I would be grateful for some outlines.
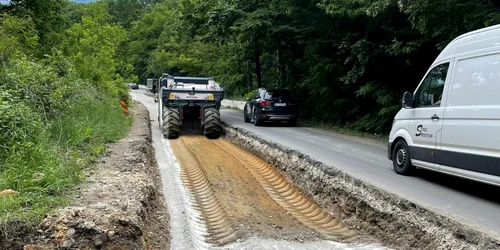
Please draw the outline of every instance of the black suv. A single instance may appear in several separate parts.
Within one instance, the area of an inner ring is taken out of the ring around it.
[[[266,89],[260,88],[254,92],[254,96],[247,100],[244,109],[244,122],[253,122],[255,126],[260,126],[265,121],[288,121],[289,126],[295,126],[297,122],[298,108],[297,101],[288,89]]]
[[[137,83],[129,83],[129,87],[132,89],[139,89],[139,87]]]

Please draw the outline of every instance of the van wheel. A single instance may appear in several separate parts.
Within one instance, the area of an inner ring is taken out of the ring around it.
[[[404,140],[399,140],[396,144],[393,151],[393,166],[396,173],[403,175],[411,175],[415,168],[412,164],[411,161],[410,153],[409,148],[407,144]]]

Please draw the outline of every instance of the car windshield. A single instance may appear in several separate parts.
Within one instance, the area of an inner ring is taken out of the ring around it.
[[[293,97],[290,91],[288,90],[271,90],[267,91],[264,97],[264,99],[273,99],[280,98],[293,99]]]

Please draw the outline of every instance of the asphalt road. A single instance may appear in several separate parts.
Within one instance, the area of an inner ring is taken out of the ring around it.
[[[288,127],[284,125],[266,124],[261,127],[257,127],[250,123],[244,123],[242,111],[223,109],[221,113],[221,118],[224,123],[250,131],[265,139],[298,151],[326,164],[337,168],[351,175],[438,213],[446,216],[492,236],[500,240],[500,188],[424,170],[418,170],[415,176],[409,177],[398,175],[393,170],[391,161],[387,159],[387,143],[380,141],[343,135],[323,130],[305,127]]]

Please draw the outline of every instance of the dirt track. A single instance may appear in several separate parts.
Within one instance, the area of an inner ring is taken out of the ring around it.
[[[269,165],[254,156],[247,153],[223,139],[209,140],[203,136],[185,135],[176,140],[170,140],[171,147],[182,168],[182,180],[195,197],[197,208],[206,222],[211,243],[217,245],[223,245],[232,241],[255,237],[301,241],[313,241],[321,239],[352,239],[357,233],[348,228],[335,218],[321,209],[298,189],[293,186]]]

